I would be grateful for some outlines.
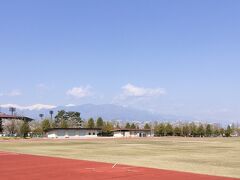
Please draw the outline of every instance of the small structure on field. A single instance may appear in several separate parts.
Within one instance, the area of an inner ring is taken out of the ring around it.
[[[149,129],[117,129],[113,130],[113,136],[116,137],[149,137],[153,136],[152,131]]]
[[[61,138],[59,139],[68,138],[93,138],[98,136],[102,131],[100,128],[53,128],[48,130],[47,130],[46,134],[48,138]]]

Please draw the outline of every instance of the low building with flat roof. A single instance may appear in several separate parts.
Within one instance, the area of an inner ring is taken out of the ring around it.
[[[149,137],[153,136],[153,134],[151,130],[152,129],[116,129],[114,130],[113,131],[113,136],[116,137]]]
[[[70,138],[72,139],[77,138],[93,138],[98,136],[102,131],[100,128],[53,128],[46,131],[46,134],[48,138],[57,138],[61,139]]]

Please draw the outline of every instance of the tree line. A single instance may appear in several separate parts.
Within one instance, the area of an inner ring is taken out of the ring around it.
[[[234,134],[240,134],[240,129],[229,125],[227,128],[222,128],[218,126],[210,124],[193,123],[177,124],[174,125],[170,123],[152,123],[154,124],[145,123],[144,125],[135,123],[131,123],[127,122],[122,124],[112,121],[105,121],[100,117],[96,119],[90,118],[87,120],[82,120],[80,112],[60,110],[57,113],[55,117],[53,117],[53,111],[49,111],[50,117],[43,119],[44,115],[40,114],[41,121],[34,121],[30,122],[17,120],[12,120],[7,123],[2,127],[5,132],[11,135],[26,137],[27,135],[42,137],[46,131],[52,128],[99,128],[103,130],[101,135],[106,136],[111,136],[114,129],[122,128],[129,129],[144,129],[153,131],[156,137],[165,136],[172,136],[195,137],[212,137],[223,136],[228,137]]]
[[[216,137],[221,136],[230,137],[235,131],[239,131],[239,129],[232,127],[229,124],[225,129],[221,127],[215,125],[207,124],[196,123],[192,122],[192,123],[181,124],[177,125],[173,125],[169,123],[163,123],[155,124],[154,129],[154,134],[159,137],[162,136],[174,136],[193,137]]]

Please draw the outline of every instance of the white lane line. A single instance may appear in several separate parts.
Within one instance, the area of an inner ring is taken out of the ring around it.
[[[114,167],[119,163],[115,163],[112,167],[112,168],[116,168]]]

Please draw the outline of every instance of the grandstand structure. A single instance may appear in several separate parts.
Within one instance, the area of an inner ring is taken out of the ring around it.
[[[34,119],[24,116],[13,115],[9,115],[4,113],[0,113],[0,134],[4,133],[3,132],[3,128],[4,124],[5,124],[10,120],[16,120],[23,121],[27,121],[29,122],[34,120]]]

